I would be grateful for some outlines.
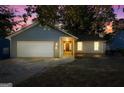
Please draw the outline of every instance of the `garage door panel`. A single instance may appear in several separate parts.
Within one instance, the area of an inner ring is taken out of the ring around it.
[[[20,57],[53,57],[54,55],[54,48],[53,50],[54,46],[54,42],[44,42],[38,41],[40,42],[34,41],[18,41],[17,44],[17,56]]]

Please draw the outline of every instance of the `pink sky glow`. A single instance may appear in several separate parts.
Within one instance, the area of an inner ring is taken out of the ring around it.
[[[27,19],[27,20],[25,23],[23,17],[20,17],[27,12],[25,10],[26,6],[27,5],[12,5],[8,7],[13,10],[15,15],[17,16],[13,18],[14,22],[18,22],[19,20],[19,24],[18,24],[15,26],[13,26],[13,30],[16,31],[20,30],[20,29],[29,25],[32,24],[32,19],[37,18],[37,16],[34,12],[34,14],[32,14],[32,17],[28,16]]]
[[[15,14],[16,15],[18,16],[13,19],[15,21],[22,21],[17,25],[12,28],[14,29],[12,30],[17,31],[24,27],[29,25],[32,24],[32,19],[36,18],[38,16],[36,14],[32,14],[32,17],[28,17],[28,19],[26,23],[24,21],[23,17],[19,17],[18,15],[22,16],[22,15],[26,13],[25,9],[26,7],[26,5],[11,5],[9,6],[11,10],[12,9],[13,9]],[[124,5],[113,5],[114,12],[116,15],[116,17],[117,19],[124,18],[124,14],[123,9],[124,9]]]
[[[9,7],[15,9],[15,14],[17,15],[21,15],[27,12],[23,9],[26,8],[26,5],[12,5]],[[113,5],[113,6],[115,13],[116,15],[117,13],[117,18],[124,18],[124,14],[123,11],[124,5]],[[120,8],[117,7],[120,6]]]
[[[117,15],[118,20],[119,19],[124,18],[124,14],[123,9],[124,9],[124,5],[113,5],[115,15],[116,13]]]

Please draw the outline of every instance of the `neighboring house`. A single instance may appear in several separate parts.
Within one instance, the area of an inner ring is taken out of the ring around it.
[[[119,30],[119,32],[118,30],[113,38],[112,37],[111,44],[109,45],[111,50],[122,49],[124,49],[124,30]]]
[[[124,19],[118,19],[120,20],[116,21],[117,23],[117,27],[120,29],[124,29]]]
[[[11,41],[10,50],[11,57],[75,57],[77,53],[98,53],[103,54],[105,50],[105,42],[104,40],[94,39],[93,38],[89,40],[86,36],[87,40],[84,39],[84,40],[79,37],[79,38],[76,37],[64,31],[59,30],[51,28],[46,26],[44,27],[37,23],[34,23],[34,24],[25,28],[18,32],[7,37]]]
[[[6,39],[0,39],[0,59],[2,59],[9,58],[10,54],[9,51],[10,45],[10,41]]]

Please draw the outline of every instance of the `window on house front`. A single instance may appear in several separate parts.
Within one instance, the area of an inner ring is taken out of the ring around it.
[[[77,49],[78,51],[82,51],[83,49],[83,42],[77,42]]]
[[[94,42],[94,51],[99,51],[99,42]]]

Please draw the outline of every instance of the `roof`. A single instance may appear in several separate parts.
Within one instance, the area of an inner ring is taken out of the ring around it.
[[[99,36],[98,34],[94,35],[96,34],[90,34],[84,33],[78,36],[79,40],[86,41],[99,41],[97,40],[101,41],[105,41],[105,39],[100,37]]]
[[[31,25],[27,26],[27,27],[22,29],[17,32],[6,37],[7,39],[11,39],[10,38],[15,36],[25,31],[26,31],[31,28],[35,26],[39,25],[39,22],[35,22]],[[56,29],[54,29],[60,31],[65,34],[70,36],[76,39],[79,39],[77,37],[65,31]]]

